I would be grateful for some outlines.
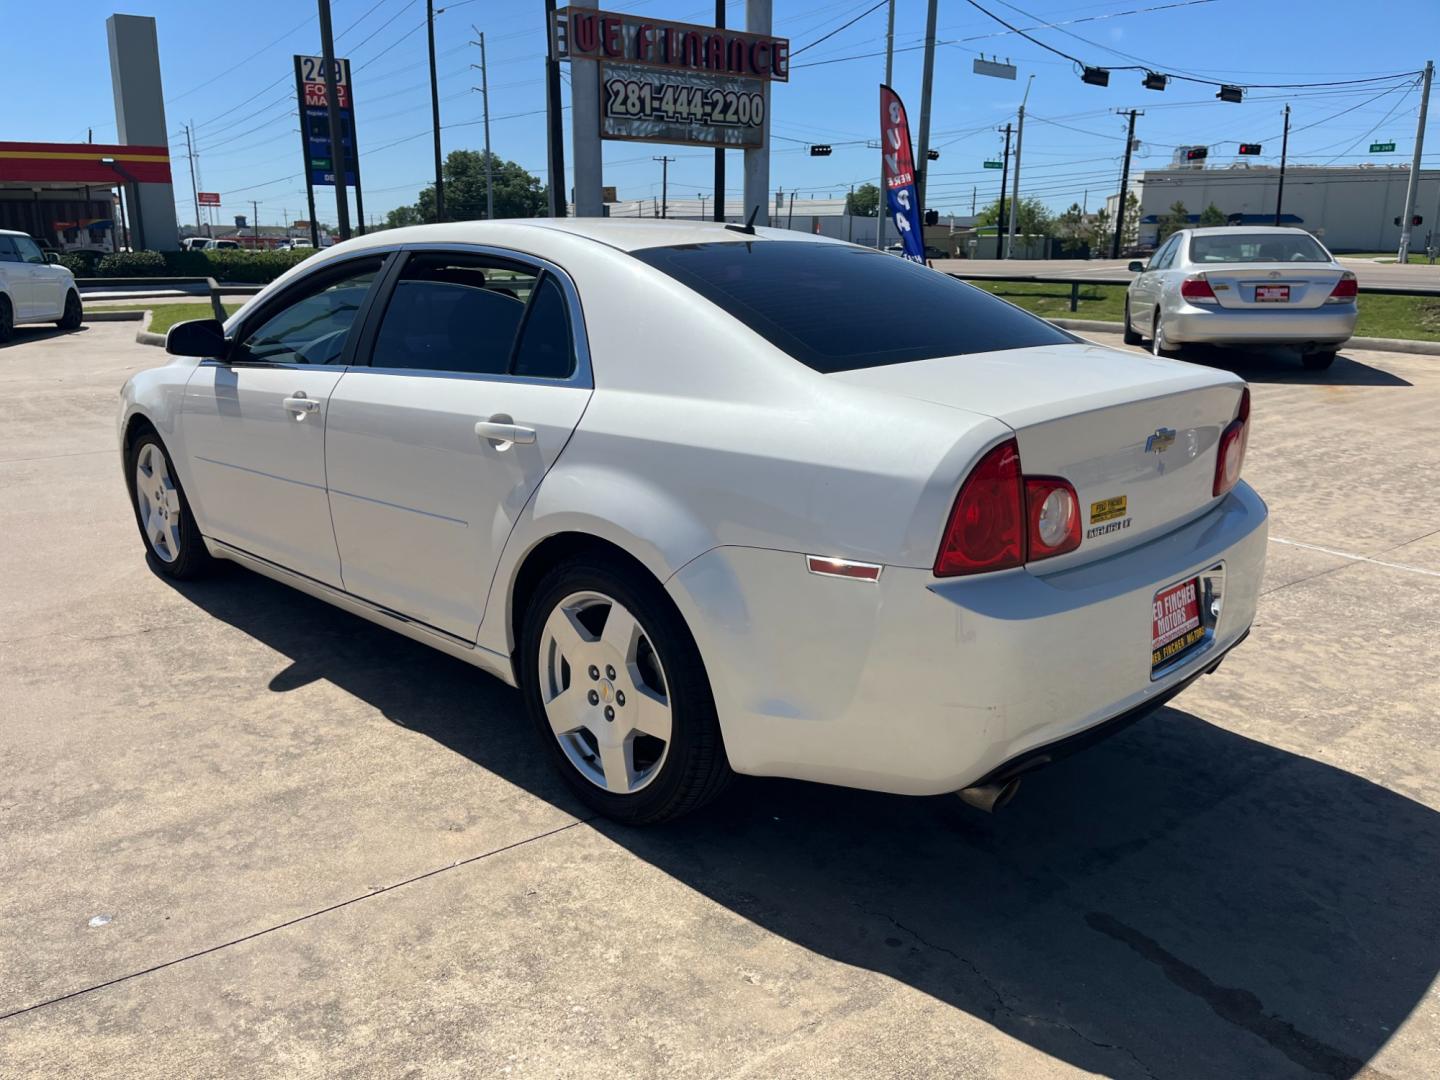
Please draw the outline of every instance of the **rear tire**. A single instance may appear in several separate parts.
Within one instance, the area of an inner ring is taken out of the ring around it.
[[[57,326],[62,330],[71,331],[78,329],[82,325],[83,317],[83,307],[77,292],[69,291],[67,295],[62,316],[57,322]]]
[[[8,297],[0,296],[0,344],[12,340],[14,329],[14,322],[13,309]]]
[[[1123,342],[1128,345],[1137,346],[1143,344],[1143,336],[1132,328],[1129,300],[1127,296],[1124,307]]]
[[[150,564],[161,574],[177,580],[187,580],[201,576],[212,569],[215,561],[206,548],[170,458],[158,434],[150,429],[137,436],[126,454],[126,475],[132,503]]]
[[[666,821],[695,810],[720,794],[733,776],[726,757],[709,681],[696,645],[682,617],[659,584],[639,570],[594,556],[583,556],[550,570],[537,586],[523,620],[519,648],[520,683],[529,714],[553,761],[571,788],[591,808],[618,821],[636,825]]]
[[[1153,318],[1152,341],[1152,351],[1155,356],[1165,358],[1174,358],[1178,357],[1178,351],[1166,340],[1162,316],[1158,307]]]
[[[1301,360],[1303,368],[1307,371],[1322,371],[1330,368],[1337,356],[1336,351],[1320,351],[1302,354]]]

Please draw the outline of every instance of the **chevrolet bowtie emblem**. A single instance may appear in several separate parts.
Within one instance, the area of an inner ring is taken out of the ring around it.
[[[1174,443],[1176,438],[1176,430],[1160,427],[1152,434],[1147,437],[1145,445],[1145,452],[1162,453],[1169,449]]]

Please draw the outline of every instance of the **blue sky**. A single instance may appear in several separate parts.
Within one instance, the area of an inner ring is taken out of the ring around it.
[[[1071,62],[1015,35],[963,0],[939,0],[932,138],[942,157],[931,169],[929,206],[962,214],[995,198],[1000,175],[981,166],[1000,152],[999,127],[1012,117],[1031,74],[1022,189],[1059,208],[1087,197],[1092,209],[1117,188],[1125,122],[1114,111],[1139,107],[1137,169],[1166,165],[1175,144],[1210,143],[1212,164],[1232,161],[1239,141],[1262,142],[1265,162],[1278,160],[1283,105],[1292,103],[1292,163],[1409,162],[1420,95],[1406,79],[1326,88],[1250,89],[1243,105],[1217,102],[1213,87],[1175,82],[1163,94],[1141,89],[1139,72],[1114,71],[1109,88],[1082,85]],[[1390,0],[1367,7],[1348,0],[1018,0],[980,0],[985,7],[1021,28],[1047,44],[1095,65],[1152,64],[1160,70],[1252,84],[1356,80],[1420,69],[1440,48],[1440,1]],[[122,10],[157,17],[173,152],[183,152],[182,124],[194,120],[202,188],[223,192],[223,221],[258,199],[262,223],[305,214],[289,57],[319,50],[313,0],[134,0]],[[878,137],[878,85],[884,74],[884,7],[810,49],[804,47],[870,8],[876,0],[774,0],[776,34],[791,38],[792,81],[774,87],[771,185],[822,198],[874,178],[877,153],[863,144]],[[352,59],[368,217],[413,200],[431,173],[423,0],[332,0],[337,52]],[[0,139],[46,141],[114,140],[115,134],[104,20],[115,7],[92,0],[0,0],[8,48],[0,73]],[[543,20],[541,0],[460,0],[446,5],[436,19],[444,149],[482,147],[474,25],[485,31],[490,69],[493,149],[545,178]],[[711,151],[611,141],[605,144],[605,179],[627,200],[659,192],[660,168],[651,155],[669,153],[671,199],[712,194]],[[895,82],[918,129],[926,0],[897,0]],[[609,0],[604,7],[702,23],[714,13],[714,0]],[[1011,82],[973,75],[970,61],[981,52],[1017,63],[1021,78]],[[192,218],[184,159],[176,159],[176,189],[184,222]],[[1439,100],[1432,114],[1425,164],[1440,165]],[[732,152],[727,177],[731,199],[740,199],[740,154]],[[333,220],[333,197],[317,190],[321,220]],[[832,143],[832,157],[809,158],[808,142]],[[728,22],[743,27],[745,0],[732,0]],[[1395,142],[1393,155],[1369,155],[1371,141]]]

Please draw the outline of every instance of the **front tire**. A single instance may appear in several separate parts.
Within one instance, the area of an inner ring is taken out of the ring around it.
[[[0,295],[0,343],[8,342],[12,339],[14,330],[14,319],[13,308],[8,297]]]
[[[531,719],[567,783],[588,806],[628,825],[671,820],[704,805],[720,793],[732,776],[723,746],[710,685],[697,646],[678,611],[658,583],[638,570],[597,558],[584,558],[553,568],[538,584],[523,620],[520,645],[520,682]]]
[[[215,562],[207,551],[170,458],[158,434],[151,430],[138,435],[127,454],[127,475],[133,507],[150,563],[160,574],[179,580],[193,579],[210,570]]]
[[[1330,368],[1337,356],[1336,350],[1312,352],[1302,354],[1301,361],[1305,371],[1322,371]]]
[[[1124,345],[1138,346],[1143,343],[1143,336],[1132,328],[1129,299],[1127,296],[1124,307],[1123,338]]]
[[[80,328],[83,320],[83,307],[77,292],[70,291],[67,295],[61,319],[57,321],[57,325],[61,330],[72,331]]]

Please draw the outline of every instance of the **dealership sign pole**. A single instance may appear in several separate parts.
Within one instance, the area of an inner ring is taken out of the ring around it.
[[[889,215],[901,237],[904,257],[924,264],[924,248],[920,225],[913,158],[905,109],[898,95],[888,86],[881,86],[880,91],[885,196]]]
[[[600,141],[626,140],[746,150],[746,214],[758,183],[763,204],[768,186],[768,141],[768,83],[789,80],[789,41],[753,30],[758,24],[769,25],[770,0],[747,0],[747,20],[752,32],[741,32],[600,10],[580,2],[555,11],[551,27],[553,55],[572,65],[572,118],[576,214],[597,217],[601,211]]]

